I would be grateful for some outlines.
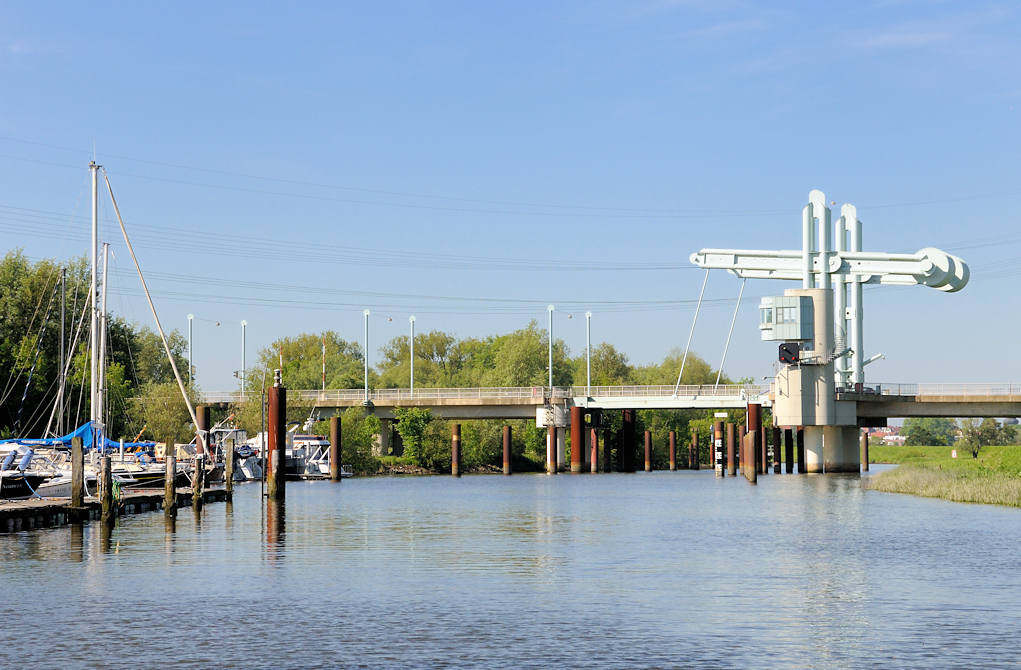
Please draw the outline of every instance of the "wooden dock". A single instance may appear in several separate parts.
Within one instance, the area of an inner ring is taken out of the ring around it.
[[[49,527],[100,519],[101,506],[99,498],[89,497],[81,508],[71,507],[69,499],[56,498],[9,501],[0,502],[0,534]],[[117,516],[162,510],[164,493],[162,488],[125,492],[117,504]],[[227,500],[225,488],[211,488],[202,491],[203,503]],[[192,489],[179,487],[176,491],[178,507],[190,506],[192,502]]]

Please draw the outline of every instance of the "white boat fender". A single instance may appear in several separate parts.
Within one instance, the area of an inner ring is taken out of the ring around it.
[[[12,449],[4,460],[2,466],[0,466],[0,470],[9,470],[11,467],[16,456],[16,450]]]

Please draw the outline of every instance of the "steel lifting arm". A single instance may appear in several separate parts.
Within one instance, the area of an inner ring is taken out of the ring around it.
[[[889,285],[922,285],[948,292],[957,292],[967,286],[970,276],[968,265],[960,258],[938,249],[929,247],[912,254],[899,254],[865,251],[831,251],[827,257],[827,274],[841,274],[849,278],[855,278],[862,283],[879,283]],[[707,269],[725,269],[742,278],[802,280],[804,253],[800,250],[776,250],[703,249],[691,255],[690,260],[696,266]],[[821,273],[819,254],[815,254],[812,260],[813,274]]]

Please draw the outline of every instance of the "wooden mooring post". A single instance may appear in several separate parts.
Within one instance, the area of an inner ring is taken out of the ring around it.
[[[461,428],[460,424],[452,424],[452,431],[451,454],[451,475],[454,477],[461,477]]]
[[[73,508],[80,508],[84,506],[85,493],[84,462],[83,442],[81,437],[73,437],[71,443],[71,494],[70,503]]]
[[[232,501],[234,480],[235,454],[235,448],[232,440],[227,443],[223,456],[224,460],[224,484],[226,499],[228,502]]]
[[[338,482],[342,481],[342,421],[340,416],[335,416],[330,418],[330,477],[331,481]]]
[[[101,511],[101,520],[105,523],[112,523],[116,515],[116,510],[113,498],[113,486],[111,456],[102,456],[100,460],[100,475],[99,480]]]
[[[742,446],[745,456],[742,460],[744,464],[744,474],[749,483],[757,484],[758,466],[756,454],[760,451],[760,430],[752,429],[746,433]]]
[[[176,518],[177,499],[176,498],[176,444],[173,438],[166,439],[165,458],[165,467],[164,498],[163,502],[165,517],[170,518]]]

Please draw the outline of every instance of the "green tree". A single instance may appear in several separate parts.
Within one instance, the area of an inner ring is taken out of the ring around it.
[[[293,337],[280,338],[259,351],[256,364],[246,372],[247,379],[246,388],[253,390],[261,390],[264,378],[267,384],[272,386],[274,369],[281,368],[283,386],[293,389],[318,389],[322,387],[323,357],[323,344],[325,339],[326,387],[332,389],[360,388],[363,384],[364,359],[360,344],[346,341],[333,331],[326,331],[319,334],[304,333]],[[370,371],[370,385],[375,386],[376,374]]]
[[[1004,434],[1002,427],[996,419],[987,417],[980,422],[975,419],[965,419],[961,421],[961,438],[960,443],[971,451],[973,458],[977,458],[981,448],[1002,443],[1008,435]]]
[[[425,435],[429,426],[433,419],[431,410],[423,408],[412,407],[410,408],[395,408],[394,415],[397,420],[396,429],[404,443],[404,455],[412,459],[417,465],[422,466],[426,463],[424,444]]]
[[[130,410],[136,423],[140,423],[146,427],[146,433],[151,439],[160,440],[170,437],[180,442],[186,442],[194,438],[194,425],[176,382],[150,382],[144,386],[138,394],[129,400]],[[193,407],[198,399],[193,389],[189,394]]]
[[[905,436],[905,444],[911,446],[946,446],[953,443],[958,429],[951,419],[929,417],[925,418],[906,418],[900,433]]]

